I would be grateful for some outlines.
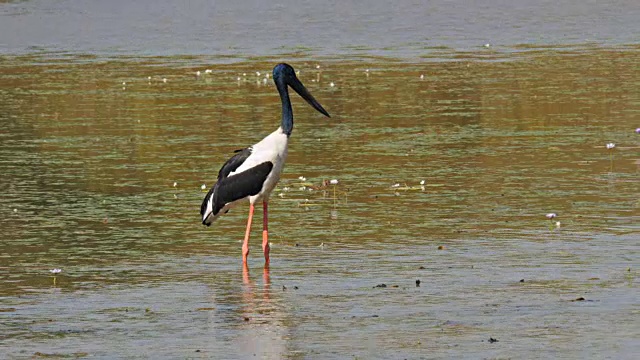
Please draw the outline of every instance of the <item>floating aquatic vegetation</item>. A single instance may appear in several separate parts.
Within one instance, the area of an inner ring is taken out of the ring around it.
[[[308,179],[304,176],[300,176],[294,180],[282,179],[279,186],[274,189],[280,198],[295,201],[296,205],[305,209],[318,208],[328,204],[328,200],[333,202],[333,209],[330,215],[333,219],[337,218],[337,213],[336,209],[339,204],[348,204],[348,189],[343,186],[340,180],[336,179],[324,179],[319,182]]]
[[[400,183],[396,183],[390,186],[391,189],[398,191],[412,191],[419,190],[423,191],[426,189],[424,184],[424,180],[421,180],[420,185],[412,186],[406,184],[406,183],[402,185]],[[437,186],[435,185],[430,185],[433,186]]]

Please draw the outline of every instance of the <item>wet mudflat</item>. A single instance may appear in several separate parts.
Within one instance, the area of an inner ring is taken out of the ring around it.
[[[534,43],[469,47],[462,41],[448,47],[417,48],[407,45],[381,52],[342,48],[340,56],[331,56],[332,50],[286,52],[248,60],[246,48],[231,56],[144,54],[123,55],[95,39],[101,49],[84,48],[82,41],[71,51],[17,50],[0,56],[0,239],[0,349],[6,358],[359,358],[633,358],[640,350],[638,267],[640,256],[639,164],[640,158],[640,53],[637,44],[556,44]],[[295,122],[285,173],[271,200],[272,266],[264,271],[258,222],[255,226],[248,271],[241,267],[240,249],[248,208],[237,207],[210,228],[200,225],[199,206],[218,169],[234,150],[255,143],[278,126],[280,106],[276,89],[265,75],[282,59],[301,71],[299,77],[333,117],[324,119],[293,94]],[[31,2],[10,4],[30,8]]]

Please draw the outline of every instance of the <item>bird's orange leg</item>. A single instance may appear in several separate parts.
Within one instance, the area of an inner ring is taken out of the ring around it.
[[[243,264],[247,264],[247,259],[249,252],[249,240],[250,232],[252,221],[254,210],[254,205],[250,203],[250,209],[247,224],[245,236],[244,241],[242,248],[243,260]]]
[[[265,202],[263,202],[263,241],[262,246],[264,254],[265,260],[265,267],[268,267],[270,259],[269,258],[269,254],[270,250],[268,238],[268,204],[265,200]]]

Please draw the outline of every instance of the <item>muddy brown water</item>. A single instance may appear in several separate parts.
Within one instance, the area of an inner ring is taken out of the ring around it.
[[[1,357],[188,358],[633,358],[640,350],[638,271],[640,255],[640,134],[640,47],[615,31],[597,43],[557,43],[558,28],[547,28],[543,41],[502,38],[509,45],[484,47],[441,30],[438,34],[449,46],[425,49],[409,44],[385,49],[394,32],[375,44],[354,27],[344,42],[369,48],[342,47],[334,42],[318,51],[280,48],[274,43],[255,42],[223,56],[171,37],[167,49],[151,41],[150,56],[129,47],[158,35],[149,29],[132,35],[124,49],[112,49],[113,37],[92,36],[90,29],[62,52],[46,37],[42,49],[7,45],[0,56],[0,345]],[[274,86],[264,76],[283,58],[300,71],[300,78],[333,117],[324,119],[293,94],[295,125],[284,175],[271,200],[272,266],[265,272],[260,246],[259,221],[255,223],[248,272],[241,267],[240,249],[248,208],[238,206],[209,229],[200,224],[201,185],[211,186],[218,168],[235,149],[255,143],[278,126],[280,105]],[[70,9],[71,0],[45,9],[40,1],[3,3],[0,27],[38,15],[63,20],[80,16]],[[375,7],[357,19],[372,19],[383,10]],[[494,30],[482,15],[472,26]],[[266,16],[245,12],[232,13],[239,19]],[[578,32],[587,27],[577,21],[565,26]],[[321,187],[325,179],[339,179],[338,186]],[[77,13],[105,20],[81,6]],[[264,57],[251,58],[262,46],[269,48]],[[629,14],[637,10],[634,4],[622,2]],[[590,16],[591,5],[573,19]],[[417,33],[410,25],[405,31],[409,40]],[[313,39],[314,27],[301,32]],[[197,16],[197,8],[182,10]],[[501,8],[510,15],[519,9]]]

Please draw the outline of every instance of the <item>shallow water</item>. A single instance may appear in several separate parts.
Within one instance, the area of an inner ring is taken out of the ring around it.
[[[640,136],[633,131],[640,125],[640,48],[622,36],[595,44],[515,40],[507,46],[474,47],[455,37],[444,48],[421,50],[406,44],[386,50],[384,42],[364,52],[332,44],[318,50],[280,48],[272,43],[251,44],[225,57],[208,48],[189,56],[197,47],[171,39],[166,56],[148,56],[131,48],[152,32],[135,33],[123,49],[111,49],[109,38],[86,34],[87,40],[60,51],[50,44],[42,49],[10,47],[0,59],[0,226],[0,346],[5,357],[201,358],[633,358],[640,350],[638,271],[640,227],[639,171]],[[284,175],[270,202],[271,269],[263,271],[258,220],[254,230],[248,271],[241,267],[240,247],[248,209],[238,206],[209,229],[200,225],[199,206],[219,167],[235,149],[255,143],[278,126],[280,107],[274,85],[263,77],[283,58],[300,71],[300,78],[333,117],[324,119],[294,94],[295,125]],[[43,10],[41,2],[17,2],[0,5],[4,14],[0,25]],[[55,3],[57,17],[69,16],[70,2]],[[345,43],[361,45],[356,30],[346,33]],[[339,179],[339,186],[321,187],[323,179]],[[26,8],[25,15],[7,15],[7,9]],[[149,53],[163,55],[162,48],[151,43]],[[265,57],[251,58],[266,46]],[[551,221],[544,216],[552,211],[559,215]],[[54,279],[48,270],[63,269]],[[314,39],[313,27],[302,32]]]

